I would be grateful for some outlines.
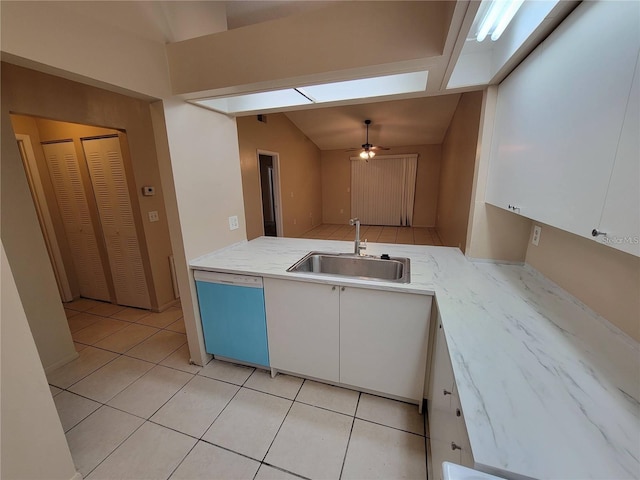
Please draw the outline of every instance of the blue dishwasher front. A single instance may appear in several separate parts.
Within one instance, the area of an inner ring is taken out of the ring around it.
[[[206,351],[214,355],[249,363],[269,367],[269,361],[263,286],[261,277],[257,277],[195,270],[194,274],[203,329]]]

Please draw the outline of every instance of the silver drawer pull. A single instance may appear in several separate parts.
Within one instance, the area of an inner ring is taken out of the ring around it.
[[[451,449],[454,450],[462,450],[462,447],[459,446],[453,442],[451,442]]]
[[[456,410],[456,416],[459,417],[461,416],[461,411],[458,407]]]
[[[449,391],[448,392],[445,388],[443,391],[443,393],[446,397],[446,395],[450,395],[453,393]]]

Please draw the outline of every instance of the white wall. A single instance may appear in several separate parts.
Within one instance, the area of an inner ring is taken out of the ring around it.
[[[152,114],[163,187],[167,204],[167,211],[188,340],[192,360],[200,364],[206,360],[200,320],[193,277],[188,268],[188,261],[217,249],[246,240],[246,233],[237,132],[235,119],[186,103],[178,99],[172,99],[152,104]],[[238,215],[239,229],[229,231],[228,216]]]
[[[3,245],[1,251],[1,325],[0,364],[2,383],[0,400],[1,408],[1,466],[0,477],[4,479],[37,479],[66,480],[74,478],[76,472],[64,434],[36,349]]]
[[[164,44],[146,39],[123,30],[117,30],[89,17],[83,16],[59,2],[42,2],[0,1],[1,15],[0,42],[4,60],[100,87],[116,86],[115,91],[124,92],[128,91],[159,98],[170,95],[171,89]]]

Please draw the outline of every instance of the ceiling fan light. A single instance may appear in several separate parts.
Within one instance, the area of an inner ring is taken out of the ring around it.
[[[364,159],[368,159],[369,157],[369,155],[367,151],[363,150],[359,155],[360,157]]]

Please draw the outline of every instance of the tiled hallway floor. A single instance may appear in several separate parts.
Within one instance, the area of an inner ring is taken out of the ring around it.
[[[362,225],[360,231],[360,239],[373,243],[382,243],[420,245],[441,246],[443,245],[437,233],[435,228],[419,227],[368,226]],[[355,237],[355,227],[348,225],[322,224],[300,236],[302,238],[332,240],[342,240],[353,241]]]
[[[415,406],[287,375],[272,377],[265,371],[214,360],[204,367],[190,365],[181,309],[173,308],[159,314],[87,300],[81,300],[64,305],[80,357],[48,375],[52,393],[77,468],[86,479],[294,479],[426,479],[424,420]]]

